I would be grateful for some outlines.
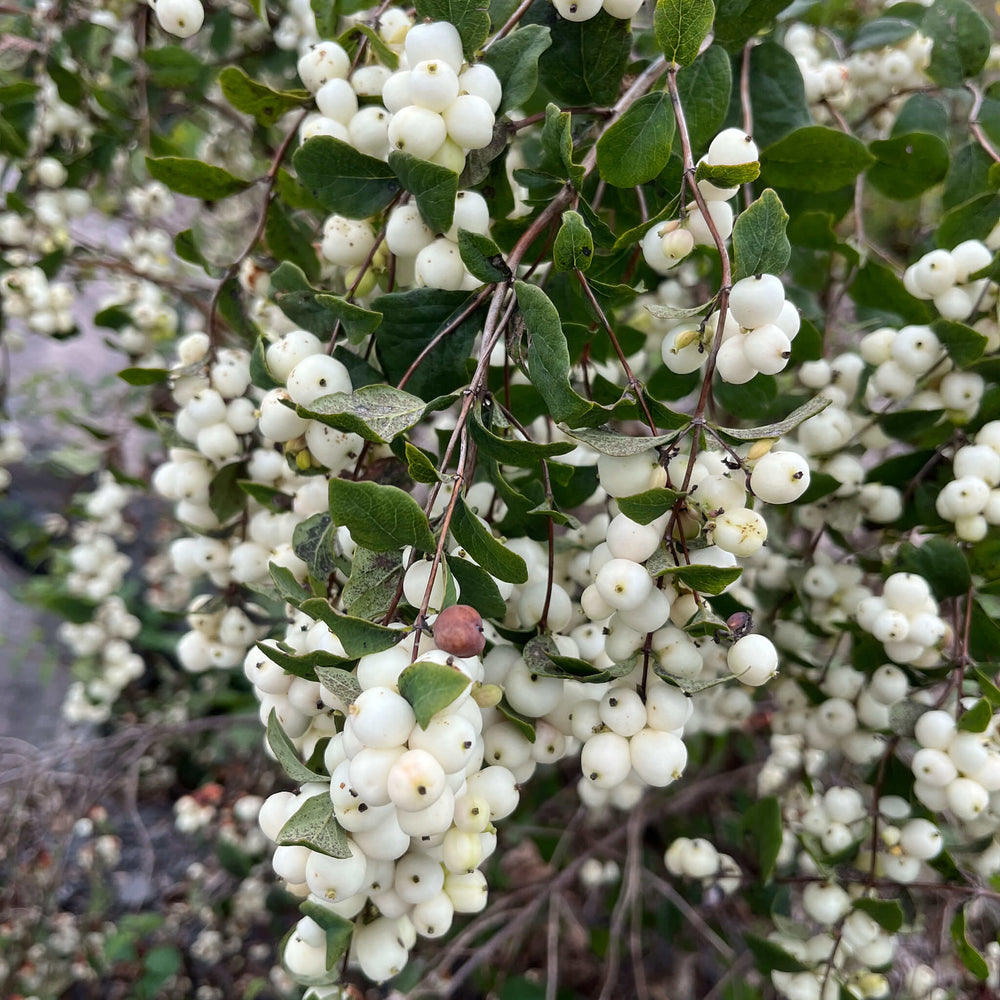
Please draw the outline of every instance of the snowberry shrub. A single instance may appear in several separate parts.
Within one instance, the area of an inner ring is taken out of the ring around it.
[[[682,0],[497,4],[417,2],[416,9],[302,2],[238,5],[159,0],[152,9],[120,4],[60,31],[41,4],[10,30],[45,38],[46,58],[27,46],[1,93],[12,191],[2,215],[4,344],[74,332],[75,293],[96,276],[116,284],[93,317],[128,359],[122,378],[153,389],[151,418],[164,442],[152,489],[174,508],[171,569],[194,594],[175,660],[188,674],[241,673],[252,687],[270,750],[298,790],[274,793],[259,810],[276,873],[302,902],[302,917],[281,947],[286,969],[316,997],[336,996],[340,974],[381,982],[400,974],[420,947],[431,986],[487,966],[506,931],[486,938],[470,965],[422,944],[489,906],[490,881],[509,850],[504,825],[528,823],[555,771],[592,819],[574,854],[560,849],[523,906],[523,927],[578,874],[586,892],[600,892],[607,852],[625,852],[602,989],[640,992],[654,892],[691,915],[672,947],[717,949],[706,993],[753,961],[782,997],[947,996],[999,975],[993,892],[1000,870],[997,528],[1000,523],[1000,416],[998,300],[1000,93],[989,26],[966,0],[852,9]],[[63,634],[81,649],[134,630],[114,600],[113,544],[81,531],[70,556],[74,580],[103,610]],[[123,640],[107,664],[116,681],[75,692],[74,718],[102,717],[136,664]],[[947,918],[956,948],[927,978],[922,933]],[[130,225],[124,242],[83,223],[99,211]],[[625,919],[632,920],[633,970],[620,971]],[[550,916],[548,970],[558,969],[559,916]],[[7,444],[3,482],[15,481],[20,445]]]

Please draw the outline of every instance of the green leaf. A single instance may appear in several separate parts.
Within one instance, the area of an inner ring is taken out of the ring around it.
[[[367,440],[379,443],[387,443],[419,422],[426,408],[424,401],[411,394],[387,385],[369,385],[349,393],[338,392],[319,397],[307,407],[296,407],[299,415],[314,419],[334,428],[358,434]]]
[[[767,976],[773,971],[788,972],[802,972],[808,970],[807,966],[773,942],[748,932],[744,932],[744,940],[754,956],[758,969]]]
[[[851,182],[874,162],[875,158],[859,140],[840,131],[822,126],[808,126],[797,129],[760,153],[765,181],[772,185],[820,193],[838,190]],[[817,164],[822,164],[822,169],[817,169]]]
[[[532,637],[525,645],[522,654],[530,672],[543,676],[577,680],[584,683],[601,683],[629,673],[635,668],[639,658],[634,656],[624,663],[601,669],[588,661],[580,658],[561,655],[551,635],[546,633]]]
[[[303,764],[294,745],[285,732],[278,720],[277,711],[273,708],[269,715],[266,730],[266,736],[268,744],[279,763],[289,778],[298,783],[328,780],[328,777],[310,769]]]
[[[498,115],[521,104],[534,93],[537,86],[539,58],[552,43],[549,28],[538,24],[523,24],[515,30],[492,45],[484,55],[482,61],[493,69],[500,81],[503,95]]]
[[[750,55],[749,91],[753,123],[753,134],[758,145],[762,150],[796,130],[812,123],[801,72],[795,59],[783,46],[770,39],[752,48]]]
[[[203,269],[205,273],[213,277],[218,277],[221,273],[220,269],[208,262],[203,255],[195,235],[191,229],[187,229],[178,233],[174,239],[174,249],[178,257]]]
[[[118,378],[133,386],[148,386],[167,382],[170,377],[170,370],[159,368],[131,367],[123,369],[116,374]]]
[[[546,113],[541,136],[543,156],[537,170],[542,174],[560,181],[569,180],[578,188],[582,185],[583,175],[583,168],[573,162],[574,148],[571,129],[571,114],[560,110],[556,104],[550,102],[546,107]]]
[[[994,619],[978,600],[973,602],[971,617],[971,626],[969,632],[969,651],[974,660],[981,662],[987,662],[996,657],[997,651],[1000,647],[1000,628]]]
[[[360,152],[347,143],[329,136],[316,136],[307,140],[294,154],[293,163],[300,180],[325,210],[355,219],[366,219],[385,208],[399,192],[400,186],[391,168],[383,161]]]
[[[892,16],[880,17],[862,25],[854,39],[851,48],[855,52],[877,49],[896,44],[913,35],[917,29],[918,25],[910,20]]]
[[[206,71],[206,65],[203,59],[178,45],[167,45],[157,48],[146,48],[140,54],[148,69],[148,79],[157,87],[184,89],[194,87]]]
[[[319,902],[311,898],[307,898],[300,905],[299,909],[302,914],[309,917],[322,927],[326,934],[326,966],[328,971],[333,969],[347,951],[353,932],[354,924]],[[250,1000],[249,995],[245,1000]]]
[[[865,913],[869,916],[884,930],[891,934],[897,933],[903,924],[904,916],[900,903],[896,900],[886,900],[869,897],[861,897],[854,901],[854,909]]]
[[[711,165],[702,160],[697,164],[695,177],[696,181],[705,180],[720,188],[730,188],[753,182],[759,176],[760,170],[759,161],[755,160],[750,162],[734,165]]]
[[[732,52],[738,51],[745,42],[774,20],[776,16],[789,6],[791,0],[718,0],[714,26],[716,40]]]
[[[646,525],[673,508],[674,504],[686,494],[681,492],[663,487],[648,490],[632,496],[618,498],[617,502],[619,510],[627,517],[640,524]]]
[[[452,323],[468,306],[471,298],[468,292],[418,288],[410,291],[386,294],[374,300],[373,307],[382,313],[382,321],[375,333],[376,351],[387,381],[398,384],[411,365],[426,349],[437,334]],[[476,310],[429,351],[406,383],[407,390],[426,400],[465,385],[467,381],[467,363],[473,342],[482,325],[481,310]]]
[[[669,320],[686,319],[693,317],[703,312],[716,301],[714,297],[699,305],[691,307],[684,307],[672,305],[662,305],[654,303],[645,303],[644,308],[657,318]]]
[[[551,33],[551,46],[544,51],[539,61],[540,82],[557,102],[563,105],[612,105],[618,97],[621,82],[629,57],[632,40],[629,21],[612,17],[602,9],[593,17],[580,23],[562,19],[551,4],[537,2],[524,15],[520,31],[525,30],[524,26],[533,23],[547,25]]]
[[[345,609],[349,615],[364,620],[383,616],[390,607],[401,581],[403,571],[400,551],[376,552],[362,546],[356,552],[352,562],[351,573],[342,593]]]
[[[300,845],[330,857],[344,859],[350,857],[351,853],[346,836],[335,817],[332,803],[328,794],[321,793],[308,797],[280,830],[276,842],[280,846]],[[324,776],[319,780],[330,780]]]
[[[287,317],[322,340],[329,340],[341,324],[350,342],[356,344],[363,342],[379,325],[381,317],[378,312],[350,303],[343,298],[315,288],[311,285],[301,267],[286,259],[271,273],[270,288],[271,297]]]
[[[355,35],[361,35],[367,42],[369,49],[377,58],[378,63],[394,71],[398,68],[399,60],[397,53],[387,46],[377,31],[369,24],[355,22],[347,27],[336,40],[352,54],[360,51],[360,41],[356,47],[353,40]]]
[[[580,423],[601,408],[582,397],[572,388],[569,378],[570,368],[567,341],[562,329],[558,311],[546,294],[539,287],[516,280],[515,289],[518,302],[530,340],[527,355],[527,366],[532,382],[547,403],[552,419],[572,424]]]
[[[244,190],[250,186],[251,182],[238,178],[222,168],[198,160],[172,156],[155,158],[147,156],[145,161],[151,177],[160,181],[175,192],[208,201],[219,200]]]
[[[301,268],[307,278],[315,279],[319,276],[320,268],[317,256],[311,244],[313,233],[312,227],[301,218],[292,215],[279,199],[274,199],[269,206],[265,223],[264,238],[270,252],[276,259],[289,262]]]
[[[268,390],[282,386],[271,374],[267,367],[266,360],[266,347],[265,342],[261,336],[256,342],[250,360],[250,373],[253,384],[261,389]]]
[[[943,87],[959,87],[967,79],[979,73],[987,62],[991,43],[991,31],[988,23],[967,0],[936,0],[922,20],[921,31],[933,41],[927,75]]]
[[[719,595],[742,575],[742,567],[729,567],[725,568],[696,564],[675,566],[670,562],[670,558],[664,550],[659,550],[647,562],[647,570],[655,577],[669,575],[677,579],[688,589],[704,594]]]
[[[991,190],[977,195],[947,211],[941,216],[935,239],[939,247],[950,249],[967,239],[976,239],[985,240],[989,235],[1000,213],[1000,195]]]
[[[339,17],[350,12],[342,9],[344,4],[335,0],[310,0],[310,5],[313,12],[317,31],[320,38],[332,38],[336,36]]]
[[[345,663],[351,663],[350,659],[338,656],[324,650],[303,654],[289,653],[275,646],[259,642],[255,645],[268,658],[288,673],[307,680],[313,681],[317,680],[317,667],[341,668]]]
[[[315,670],[316,675],[321,685],[336,696],[348,707],[361,692],[362,688],[354,672],[337,667],[318,665]]]
[[[603,454],[615,457],[626,457],[638,455],[650,449],[675,442],[679,436],[677,432],[653,437],[634,436],[603,428],[585,428],[569,431],[570,436]]]
[[[399,692],[413,708],[417,722],[425,730],[433,716],[454,702],[470,685],[470,678],[457,667],[439,663],[419,661],[402,670],[397,683]]]
[[[830,403],[829,398],[819,394],[797,408],[783,420],[761,426],[750,428],[715,427],[719,432],[738,440],[754,441],[769,438],[778,438],[787,434],[808,419],[824,410]]]
[[[939,319],[931,324],[932,329],[957,367],[965,367],[982,357],[988,345],[988,339],[982,334],[965,324],[949,320]]]
[[[764,273],[780,275],[789,263],[791,247],[785,231],[789,217],[776,193],[769,188],[740,214],[735,223],[733,234],[733,245],[735,257],[734,280],[753,275]]]
[[[391,551],[409,545],[425,552],[434,552],[435,542],[424,512],[410,495],[397,487],[366,481],[356,482],[334,477],[329,484],[329,512],[336,524],[346,526],[357,544],[377,552]]]
[[[939,137],[925,132],[913,132],[882,140],[875,140],[868,148],[877,160],[868,171],[867,178],[874,187],[886,196],[896,200],[904,200],[915,197],[944,179],[949,167],[949,153],[947,144]]]
[[[849,289],[850,296],[857,305],[862,306],[898,316],[908,323],[919,324],[929,322],[932,312],[927,303],[917,299],[906,290],[901,280],[892,269],[869,259],[859,270]]]
[[[312,598],[300,604],[300,610],[316,620],[323,621],[339,640],[349,658],[359,657],[389,649],[401,640],[405,633],[399,629],[394,629],[379,625],[367,620],[336,612],[324,598]]]
[[[483,453],[503,464],[529,468],[537,468],[540,461],[571,452],[576,447],[571,442],[559,441],[548,443],[528,441],[513,436],[504,437],[490,429],[509,430],[512,436],[514,431],[499,414],[492,417],[489,429],[484,422],[484,416],[492,407],[488,398],[475,410],[469,426],[472,438]]]
[[[985,732],[992,719],[992,708],[988,699],[984,697],[979,699],[973,707],[964,712],[958,721],[957,728],[962,731],[977,733]]]
[[[966,922],[965,911],[964,907],[957,911],[950,925],[950,932],[958,957],[966,968],[975,978],[985,981],[989,974],[989,968],[982,956],[968,940],[966,934]]]
[[[536,743],[536,719],[524,715],[518,712],[511,706],[504,696],[496,707],[502,716],[514,726],[530,743]]]
[[[289,604],[296,606],[311,596],[309,592],[299,583],[292,572],[287,568],[272,562],[269,565],[269,572],[273,583],[280,597]]]
[[[605,181],[617,187],[631,187],[648,182],[659,176],[669,161],[675,128],[675,122],[669,95],[661,91],[645,95],[637,101],[603,133],[597,143],[596,151],[598,172]]]
[[[680,70],[677,76],[677,88],[685,116],[693,150],[703,150],[720,129],[725,119],[729,105],[732,81],[731,59],[721,46],[713,45],[704,51],[694,62]]]
[[[246,493],[239,488],[238,481],[246,476],[246,466],[244,462],[235,462],[222,467],[215,474],[210,482],[208,492],[210,508],[220,522],[226,522],[245,508],[247,500]]]
[[[313,515],[296,525],[293,532],[292,545],[295,555],[306,563],[310,575],[321,582],[327,580],[336,570],[334,543],[336,528],[327,512],[322,512]]]
[[[416,0],[416,10],[419,17],[449,22],[457,28],[462,40],[464,53],[471,63],[475,53],[487,39],[490,29],[489,0]]]
[[[237,480],[237,486],[253,499],[270,510],[278,513],[287,511],[291,509],[293,502],[293,497],[274,486],[243,479]]]
[[[458,244],[461,258],[468,271],[477,279],[487,284],[511,280],[512,274],[497,244],[488,236],[459,229]]]
[[[972,585],[972,578],[966,556],[957,544],[939,536],[930,537],[918,547],[905,542],[898,550],[895,563],[900,571],[913,573],[924,577],[930,585],[937,600],[965,595]]]
[[[528,582],[527,566],[523,558],[505,547],[479,519],[471,510],[463,497],[459,495],[450,525],[451,534],[467,553],[492,576],[510,583],[521,584]]]
[[[556,271],[588,270],[592,261],[594,247],[593,236],[582,216],[574,211],[568,210],[563,213],[562,221],[553,246],[553,266]]]
[[[754,839],[761,883],[766,885],[771,880],[780,851],[782,842],[782,822],[780,804],[776,797],[768,796],[753,803],[744,815],[742,825]]]
[[[388,162],[403,188],[413,195],[422,218],[429,228],[436,233],[444,233],[452,226],[456,195],[458,191],[459,175],[446,167],[416,157],[399,149],[389,153]]]
[[[422,450],[407,441],[403,446],[409,474],[416,482],[431,484],[443,481],[435,465]]]
[[[475,608],[484,619],[492,618],[502,620],[506,614],[507,607],[493,578],[482,568],[469,560],[456,556],[446,556],[447,565],[460,588],[462,602]]]
[[[227,101],[237,110],[250,115],[261,125],[266,127],[276,124],[288,111],[310,104],[314,98],[307,90],[283,91],[276,91],[269,87],[251,79],[240,67],[230,66],[222,70],[217,80]]]
[[[680,66],[685,66],[693,62],[698,55],[702,43],[711,31],[715,14],[715,7],[711,0],[657,0],[653,22],[656,41],[668,61]]]
[[[1000,690],[984,670],[977,667],[973,667],[973,671],[983,696],[988,702],[992,709],[1000,708]]]

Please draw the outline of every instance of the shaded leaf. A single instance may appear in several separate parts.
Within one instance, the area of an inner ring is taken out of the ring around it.
[[[421,216],[428,227],[435,233],[444,233],[452,226],[456,195],[458,191],[459,175],[446,167],[422,159],[400,150],[393,150],[389,155],[388,162],[403,188],[413,194]]]
[[[528,579],[527,567],[523,558],[505,547],[469,508],[464,498],[460,496],[455,506],[450,526],[451,534],[473,559],[491,575],[507,582],[518,584],[526,583]]]
[[[278,762],[290,778],[298,783],[329,780],[327,776],[311,770],[302,763],[292,742],[284,731],[278,719],[276,710],[272,709],[269,715],[266,730],[267,741]]]
[[[288,111],[310,104],[314,98],[307,90],[283,91],[276,91],[269,87],[251,79],[240,67],[230,66],[222,70],[218,78],[219,85],[228,102],[237,110],[252,115],[260,125],[269,126],[276,124]]]
[[[402,671],[397,681],[399,692],[411,705],[421,728],[426,729],[434,715],[451,704],[464,692],[471,682],[469,677],[457,667],[429,661],[417,661]]]
[[[328,794],[320,793],[306,799],[279,831],[276,842],[280,846],[300,845],[330,857],[344,859],[350,857],[351,853],[345,833],[335,818],[333,806]],[[321,780],[330,780],[321,776]]]
[[[391,168],[383,161],[362,153],[347,143],[330,136],[316,136],[303,143],[293,156],[293,163],[300,180],[326,210],[354,219],[366,219],[385,208],[401,189]]]
[[[146,164],[151,176],[176,192],[206,201],[215,201],[245,190],[252,182],[240,179],[222,168],[198,160],[172,156],[158,158],[146,157]]]

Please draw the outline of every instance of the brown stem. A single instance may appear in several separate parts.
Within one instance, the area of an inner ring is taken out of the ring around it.
[[[218,347],[217,315],[218,305],[224,286],[238,273],[240,265],[252,252],[263,234],[272,197],[279,169],[308,111],[302,111],[296,116],[291,128],[276,151],[264,180],[264,192],[262,205],[253,234],[241,253],[229,266],[219,281],[211,298],[208,315],[207,332],[209,339],[208,360],[214,357]]]
[[[973,105],[970,111],[969,120],[970,130],[983,150],[996,162],[1000,162],[1000,154],[985,135],[978,118],[984,101],[983,93],[974,82],[968,81],[965,86],[973,96]]]
[[[615,333],[607,317],[596,298],[584,274],[580,269],[576,267],[575,274],[592,308],[596,314],[600,324],[608,336],[612,344],[626,377],[631,393],[643,411],[645,419],[653,436],[657,435],[657,428],[646,401],[642,389],[642,384],[635,376],[626,358]]]

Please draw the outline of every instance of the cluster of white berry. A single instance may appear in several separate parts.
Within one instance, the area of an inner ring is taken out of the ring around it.
[[[740,328],[724,332],[724,339],[717,357],[717,371],[724,381],[737,384],[745,383],[759,373],[774,375],[785,369],[791,352],[791,344],[800,329],[800,316],[794,305],[785,299],[781,280],[772,275],[764,274],[745,278],[734,284],[730,298],[730,309],[734,322]]]
[[[642,0],[553,0],[553,6],[561,17],[567,20],[577,22],[587,21],[596,16],[601,10],[613,17],[625,20],[631,19],[642,8]]]
[[[742,883],[742,870],[734,858],[727,854],[718,851],[711,841],[704,838],[678,837],[670,844],[664,855],[664,863],[668,872],[676,877],[700,880],[705,888],[716,886],[728,895],[736,891]]]
[[[894,573],[885,580],[882,595],[865,598],[858,603],[855,611],[859,625],[882,643],[889,658],[896,663],[925,667],[934,667],[940,662],[940,646],[950,638],[951,630],[947,622],[940,617],[938,605],[926,580],[915,573]]]
[[[399,674],[410,665],[410,642],[360,658],[355,675],[361,689],[349,704],[319,683],[291,678],[256,649],[247,656],[247,673],[261,692],[262,708],[279,708],[276,688],[287,686],[286,697],[301,706],[307,688],[313,701],[331,721],[335,712],[345,718],[341,733],[330,726],[323,760],[332,777],[328,784],[304,785],[299,795],[278,792],[266,801],[260,815],[261,828],[274,841],[311,795],[329,796],[337,820],[348,835],[349,856],[339,859],[299,846],[278,846],[273,857],[274,869],[295,890],[348,919],[359,916],[370,899],[381,914],[374,921],[356,920],[350,955],[368,978],[381,982],[404,968],[417,935],[435,938],[447,932],[455,913],[476,913],[485,905],[488,886],[479,867],[497,845],[493,822],[511,813],[519,800],[515,776],[508,767],[484,763],[483,715],[471,692],[485,675],[479,656],[459,657],[425,641],[417,663],[444,664],[467,676],[469,683],[460,696],[420,725],[409,702],[398,691]],[[308,977],[326,974],[325,935],[313,919],[303,916],[286,946],[284,959],[292,973]],[[326,649],[343,649],[323,622],[307,625],[307,644],[320,634]],[[311,740],[305,731],[295,738],[305,752]],[[286,640],[301,626],[292,622]]]
[[[281,49],[291,51],[297,50],[302,51],[310,45],[318,40],[315,19],[310,0],[290,0],[282,12],[278,23],[274,28],[272,34],[275,45]]]
[[[996,287],[985,277],[974,281],[971,276],[989,265],[993,259],[990,249],[983,241],[973,239],[962,242],[950,250],[941,249],[930,251],[904,271],[903,282],[908,291],[919,299],[932,300],[937,311],[946,319],[966,321],[976,313],[988,310],[995,297]]]
[[[849,84],[850,72],[844,61],[838,58],[828,58],[823,51],[823,37],[817,30],[806,24],[796,23],[789,26],[785,33],[783,41],[785,47],[794,57],[801,73],[806,99],[816,113],[820,109],[816,107],[826,102],[837,108],[845,107],[851,101],[852,91]]]
[[[991,421],[983,426],[976,434],[972,442],[957,449],[953,458],[953,479],[942,488],[936,499],[936,511],[942,518],[954,524],[955,533],[962,541],[975,542],[985,538],[990,526],[1000,523],[1000,434],[1000,421]]]
[[[995,739],[995,719],[985,732],[957,731],[954,715],[942,710],[927,711],[917,719],[914,735],[919,747],[913,755],[911,766],[915,778],[914,793],[923,804],[933,811],[947,811],[969,828],[974,836],[996,834],[1000,821],[996,808],[1000,786],[1000,754]]]
[[[883,122],[891,123],[899,103],[892,99],[904,91],[927,86],[927,72],[933,40],[917,31],[898,44],[852,53],[845,62],[851,87],[855,98],[863,107],[874,107],[888,101],[888,105],[876,119],[875,124],[881,127]]]
[[[721,239],[726,240],[733,234],[734,213],[729,201],[738,191],[737,187],[721,188],[703,178],[698,185],[710,217],[711,225],[695,202],[688,203],[683,218],[656,224],[647,231],[640,244],[647,264],[658,274],[666,274],[685,258],[696,245],[714,247],[713,226]],[[703,158],[704,164],[714,167],[736,166],[755,162],[758,157],[758,148],[752,138],[740,129],[730,128],[716,135]],[[690,368],[673,370],[693,371],[698,365]]]
[[[74,288],[68,282],[51,281],[40,266],[21,266],[12,268],[0,276],[0,301],[6,316],[20,320],[33,332],[45,335],[66,334],[74,328],[74,321],[71,309],[76,298]],[[23,346],[23,339],[9,337],[5,330],[4,343],[13,348]]]
[[[98,305],[100,310],[117,307],[127,312],[130,321],[114,332],[113,337],[116,347],[131,358],[136,367],[165,367],[164,360],[157,351],[158,345],[174,336],[178,328],[178,312],[163,289],[153,281],[129,277],[120,277],[115,283],[114,289],[100,299]],[[151,274],[154,270],[144,262],[137,262],[136,269]]]
[[[372,156],[384,159],[395,148],[461,173],[467,151],[486,147],[493,138],[494,117],[502,98],[500,82],[493,70],[484,64],[466,64],[458,29],[446,21],[414,25],[400,8],[390,8],[380,15],[379,32],[386,44],[401,50],[400,66],[395,72],[375,62],[352,70],[351,61],[344,49],[334,41],[321,41],[300,58],[297,69],[304,84],[316,97],[319,112],[302,123],[301,136],[331,135]],[[382,105],[368,103],[359,108],[359,98],[381,97]]]
[[[77,658],[77,673],[87,675],[71,684],[63,705],[63,716],[70,722],[103,722],[110,716],[112,705],[126,686],[144,673],[143,658],[129,644],[139,633],[142,623],[128,609],[119,592],[133,560],[119,549],[119,542],[131,542],[135,536],[135,527],[124,518],[124,510],[135,492],[104,473],[95,491],[82,502],[87,519],[77,524],[72,531],[73,544],[65,555],[69,567],[63,580],[69,593],[94,603],[96,607],[91,618],[81,622],[64,621],[59,628],[59,638]]]

